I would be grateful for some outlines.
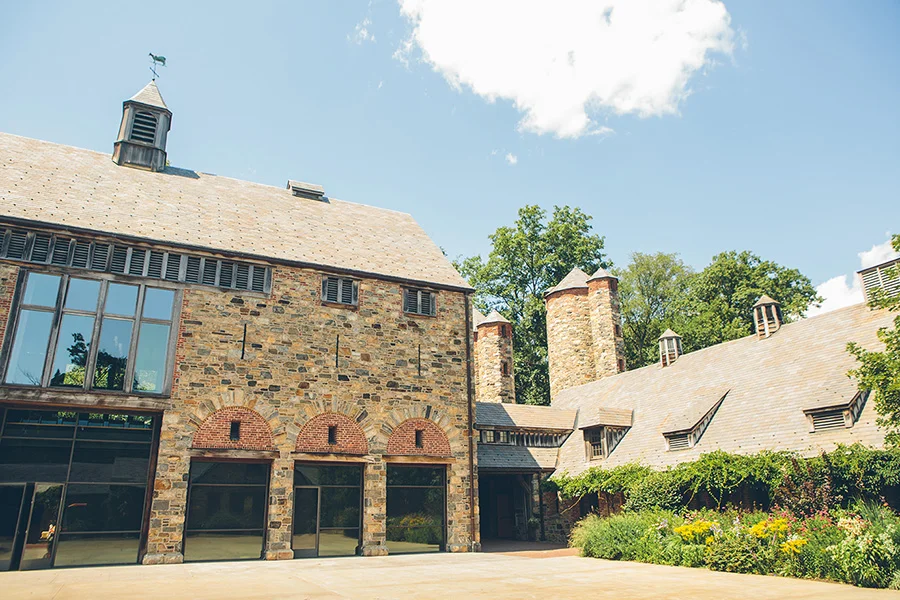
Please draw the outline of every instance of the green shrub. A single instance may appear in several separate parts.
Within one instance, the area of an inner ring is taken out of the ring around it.
[[[650,528],[650,516],[633,513],[624,513],[605,518],[591,515],[580,521],[572,531],[571,544],[581,548],[582,556],[615,560],[636,560],[640,557],[646,560],[648,556],[647,548],[648,540],[644,538]]]
[[[665,471],[661,472],[651,472],[630,488],[624,508],[627,510],[637,511],[657,509],[674,510],[684,505],[684,495],[679,475],[676,471]]]
[[[739,573],[753,573],[766,572],[764,566],[759,563],[762,548],[756,539],[741,533],[728,533],[715,540],[709,545],[705,558],[705,563],[711,570]]]

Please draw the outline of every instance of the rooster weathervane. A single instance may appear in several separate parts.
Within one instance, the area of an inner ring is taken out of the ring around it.
[[[166,67],[166,59],[164,56],[154,55],[153,53],[149,53],[152,63],[150,69],[153,74],[153,79],[154,81],[158,78],[157,67],[160,66]]]

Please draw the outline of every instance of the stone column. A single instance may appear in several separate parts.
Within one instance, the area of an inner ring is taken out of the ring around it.
[[[601,269],[588,282],[588,300],[590,311],[590,321],[594,360],[594,379],[600,379],[625,370],[624,339],[622,335],[620,310],[617,289],[618,280]]]
[[[273,461],[270,478],[267,531],[265,559],[272,560],[293,559],[292,542],[293,486],[294,460],[289,451],[282,451],[281,456]]]
[[[375,456],[374,462],[365,464],[364,479],[364,509],[361,553],[365,556],[381,556],[389,554],[385,544],[386,530],[386,464],[382,461],[380,456]]]
[[[147,552],[143,559],[143,564],[183,563],[183,538],[186,510],[188,479],[190,464],[189,448],[191,437],[189,433],[185,433],[182,415],[173,411],[166,411],[162,418],[158,457],[151,504],[147,548]]]

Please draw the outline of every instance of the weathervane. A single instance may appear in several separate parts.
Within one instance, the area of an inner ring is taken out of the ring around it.
[[[166,66],[166,58],[163,56],[154,55],[153,53],[148,53],[152,61],[152,65],[150,69],[153,74],[153,80],[158,79],[157,66]]]

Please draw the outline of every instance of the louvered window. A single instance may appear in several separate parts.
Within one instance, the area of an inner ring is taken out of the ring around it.
[[[348,305],[356,305],[358,302],[358,282],[351,279],[331,277],[323,277],[322,284],[322,302],[336,303]]]
[[[666,436],[669,451],[674,451],[687,449],[691,447],[690,433],[682,433]]]
[[[74,239],[43,232],[0,228],[0,258],[83,269],[179,282],[266,293],[271,287],[271,273],[268,267],[211,258],[178,254],[142,247],[96,242],[85,239]]]
[[[618,444],[624,437],[628,430],[626,427],[619,427],[603,426],[585,430],[585,436],[588,442],[589,454],[589,459],[607,458],[615,449]]]
[[[435,293],[425,290],[409,288],[404,288],[404,294],[403,305],[405,313],[433,316],[436,314],[435,297]]]
[[[881,289],[887,296],[900,295],[900,258],[862,271],[860,273],[867,301],[872,299],[872,292],[876,289]]]
[[[824,411],[811,414],[813,429],[815,432],[826,430],[841,429],[846,427],[844,413],[842,409],[836,410]]]
[[[148,112],[140,111],[135,114],[132,125],[131,140],[152,144],[155,142],[157,125],[158,121],[156,116]]]

